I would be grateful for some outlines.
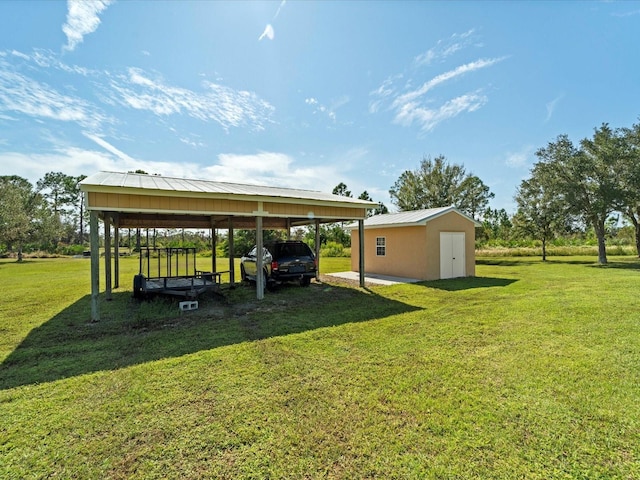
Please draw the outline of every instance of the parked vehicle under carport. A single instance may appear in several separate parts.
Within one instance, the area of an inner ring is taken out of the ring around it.
[[[263,270],[264,284],[266,288],[271,289],[285,282],[297,282],[302,286],[308,286],[312,279],[316,277],[317,267],[316,258],[308,245],[300,241],[280,241],[266,244],[263,250]],[[243,281],[257,282],[257,248],[255,245],[252,250],[241,258],[241,277]]]

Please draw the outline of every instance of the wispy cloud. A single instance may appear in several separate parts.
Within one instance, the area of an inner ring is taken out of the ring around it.
[[[564,96],[564,94],[561,94],[546,104],[546,108],[547,114],[545,119],[545,123],[549,121],[553,115],[557,106],[560,101]]]
[[[425,52],[419,55],[414,58],[414,66],[418,67],[426,65],[430,65],[436,61],[442,61],[460,50],[474,44],[475,29],[471,29],[461,34],[455,33],[447,39],[439,40],[436,45]]]
[[[531,157],[533,156],[535,149],[532,145],[527,145],[522,147],[519,151],[513,152],[509,152],[506,154],[505,165],[512,168],[522,168],[527,166]]]
[[[408,102],[413,102],[418,98],[423,96],[435,87],[448,81],[465,74],[489,67],[505,59],[506,57],[489,59],[482,59],[462,65],[452,70],[441,74],[422,84],[419,88],[398,96],[393,102],[392,107],[397,108],[403,108]]]
[[[39,82],[12,69],[0,61],[0,111],[14,112],[42,119],[50,119],[65,122],[74,122],[85,128],[94,129],[98,128],[102,123],[110,121],[109,118],[88,102],[80,98],[58,92],[47,84]]]
[[[273,18],[275,19],[273,20],[277,19],[282,9],[285,5],[286,4],[286,0],[282,0],[280,3],[278,8]]]
[[[447,101],[438,108],[428,108],[417,103],[413,102],[408,102],[398,106],[394,122],[406,126],[410,126],[415,123],[419,125],[422,131],[430,131],[437,125],[443,121],[455,117],[464,112],[472,112],[477,110],[487,103],[488,99],[487,97],[478,93],[469,93],[454,98]]]
[[[370,92],[369,112],[373,114],[385,109],[393,112],[393,122],[405,126],[417,125],[422,132],[430,131],[441,122],[467,112],[476,111],[489,101],[480,88],[462,93],[458,92],[448,95],[448,99],[435,98],[430,93],[437,87],[442,86],[458,78],[495,65],[509,57],[504,56],[492,58],[481,58],[472,62],[465,63],[419,83],[415,77],[420,74],[416,68],[408,69],[409,75],[397,74],[389,77],[376,89]],[[431,64],[438,60],[442,60],[471,45],[479,45],[473,28],[472,29],[464,33],[453,35],[414,59],[412,66],[417,67]],[[403,85],[399,84],[402,79]]]
[[[101,23],[99,15],[112,3],[112,0],[67,0],[68,9],[66,23],[61,27],[67,38],[67,44],[63,48],[68,51],[73,51],[77,45],[83,42],[84,36],[94,32]]]
[[[258,40],[261,41],[265,38],[272,40],[275,38],[275,32],[274,28],[272,24],[277,19],[280,14],[286,3],[286,0],[282,0],[279,5],[277,11],[273,17],[272,22],[267,24],[263,32],[259,37]]]
[[[83,132],[84,135],[91,140],[121,160],[128,162],[134,162],[134,159],[117,148],[105,140],[100,136],[86,132]]]
[[[341,161],[336,162],[324,161],[320,164],[316,165],[305,164],[301,166],[293,157],[287,154],[276,152],[260,152],[255,154],[242,155],[236,154],[220,154],[216,164],[205,168],[200,174],[203,177],[225,182],[265,185],[276,185],[284,187],[324,191],[330,191],[335,185],[337,178],[345,178],[344,171],[345,162]]]
[[[332,100],[328,106],[319,102],[316,98],[312,97],[306,98],[305,103],[313,108],[312,114],[322,114],[328,116],[334,123],[337,119],[337,110],[350,102],[350,96],[344,95],[336,99]]]
[[[205,122],[217,123],[225,130],[244,127],[257,131],[263,130],[272,120],[274,107],[254,93],[235,89],[205,80],[200,91],[186,89],[171,85],[158,76],[153,76],[140,69],[130,68],[126,73],[116,74],[105,71],[95,71],[63,63],[54,53],[43,50],[35,50],[30,54],[14,51],[0,51],[0,114],[8,118],[21,114],[42,120],[47,119],[74,123],[93,134],[100,135],[106,125],[116,125],[119,121],[103,112],[100,102],[112,107],[118,105],[132,109],[146,111],[160,117],[183,115]],[[65,92],[60,92],[35,77],[49,77],[47,69],[56,69],[68,75],[65,82]],[[76,90],[87,91],[84,98],[75,95]],[[92,94],[95,98],[95,103],[88,100]],[[174,132],[179,137],[184,138],[184,134]]]
[[[263,32],[260,36],[258,40],[260,41],[264,39],[265,37],[269,39],[269,40],[273,40],[275,36],[275,33],[272,25],[271,24],[267,24],[264,31]]]
[[[126,106],[139,110],[145,110],[159,116],[183,114],[202,121],[214,121],[224,128],[245,126],[262,131],[270,120],[274,107],[251,92],[234,90],[228,87],[207,81],[203,83],[204,91],[198,92],[169,85],[163,79],[153,78],[141,69],[129,68],[128,75],[120,76],[112,80],[110,88],[117,96],[113,99]]]
[[[633,16],[640,15],[640,9],[635,9],[637,10],[633,10],[624,12],[615,12],[611,14],[612,16],[622,18]],[[624,3],[619,4],[623,6]]]

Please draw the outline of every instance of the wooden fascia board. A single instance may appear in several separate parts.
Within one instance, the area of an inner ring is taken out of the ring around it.
[[[175,197],[184,198],[201,198],[240,201],[249,201],[294,204],[348,208],[360,208],[373,209],[377,207],[377,203],[363,200],[348,202],[323,200],[319,199],[307,199],[295,197],[254,195],[247,194],[212,192],[185,191],[173,190],[150,189],[131,187],[105,186],[89,185],[81,185],[81,190],[86,193],[100,193],[151,196]],[[89,211],[93,208],[88,207]]]

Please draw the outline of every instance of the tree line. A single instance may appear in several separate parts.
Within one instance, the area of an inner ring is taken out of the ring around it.
[[[605,123],[595,129],[592,138],[585,138],[574,144],[568,136],[563,134],[536,151],[537,160],[530,171],[530,176],[519,184],[514,198],[517,204],[517,212],[510,217],[505,210],[493,210],[487,205],[494,195],[479,178],[466,172],[463,166],[448,163],[444,156],[423,159],[418,169],[405,171],[390,190],[392,201],[400,211],[432,208],[452,205],[483,223],[477,234],[481,241],[523,239],[535,239],[541,241],[543,259],[546,259],[546,245],[551,240],[593,232],[597,241],[599,263],[607,264],[606,239],[619,224],[620,214],[633,225],[636,250],[640,257],[640,123],[631,127],[614,129]]]
[[[495,196],[479,177],[466,171],[464,166],[450,163],[442,154],[434,158],[424,156],[417,169],[404,171],[389,191],[392,202],[399,211],[403,211],[453,206],[483,224],[476,232],[477,246],[499,243],[511,245],[519,241],[540,241],[544,260],[549,242],[562,239],[594,237],[598,244],[598,263],[607,263],[606,243],[613,233],[631,230],[637,253],[640,257],[640,123],[627,128],[612,128],[605,123],[594,129],[593,135],[574,144],[567,135],[561,135],[535,152],[537,158],[527,178],[517,187],[515,195],[517,210],[512,216],[503,209],[492,209],[488,204]],[[81,253],[88,239],[85,230],[87,222],[84,200],[79,184],[86,176],[70,176],[60,172],[49,172],[34,185],[20,176],[0,176],[0,254],[15,252],[20,260],[23,252],[39,250],[51,253],[70,254]],[[183,244],[201,249],[210,248],[210,240],[204,232],[166,231],[158,232],[153,230],[153,241],[172,246]],[[350,247],[350,237],[342,223],[321,225],[320,243]],[[236,254],[250,249],[255,239],[255,232],[235,231]],[[314,244],[315,233],[297,228],[291,235]],[[332,194],[353,197],[347,185],[341,182],[333,190]],[[223,235],[217,239],[221,254],[228,250],[228,239]],[[389,213],[388,208],[380,201],[370,215]],[[283,238],[283,232],[265,230],[265,235],[273,239]],[[358,198],[372,201],[368,191],[363,191]],[[620,225],[620,217],[629,221],[629,228]],[[128,232],[127,244],[131,247],[131,232]],[[140,242],[141,234],[138,230],[136,243]]]
[[[71,252],[68,247],[74,245],[82,245],[85,235],[84,198],[78,184],[87,176],[71,176],[58,172],[49,172],[34,185],[20,176],[0,176],[0,252],[16,252],[20,261],[24,250],[30,251],[37,250],[67,254]]]

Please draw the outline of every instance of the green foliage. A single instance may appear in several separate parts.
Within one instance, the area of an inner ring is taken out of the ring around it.
[[[322,257],[350,257],[351,253],[351,248],[346,248],[340,243],[330,241],[321,246],[320,253]]]
[[[392,201],[402,211],[416,210],[449,206],[454,206],[471,217],[475,217],[486,210],[489,200],[495,196],[484,183],[476,176],[467,173],[462,165],[449,164],[444,156],[440,155],[434,159],[427,157],[422,159],[419,169],[412,171],[408,170],[403,172],[390,190]]]

